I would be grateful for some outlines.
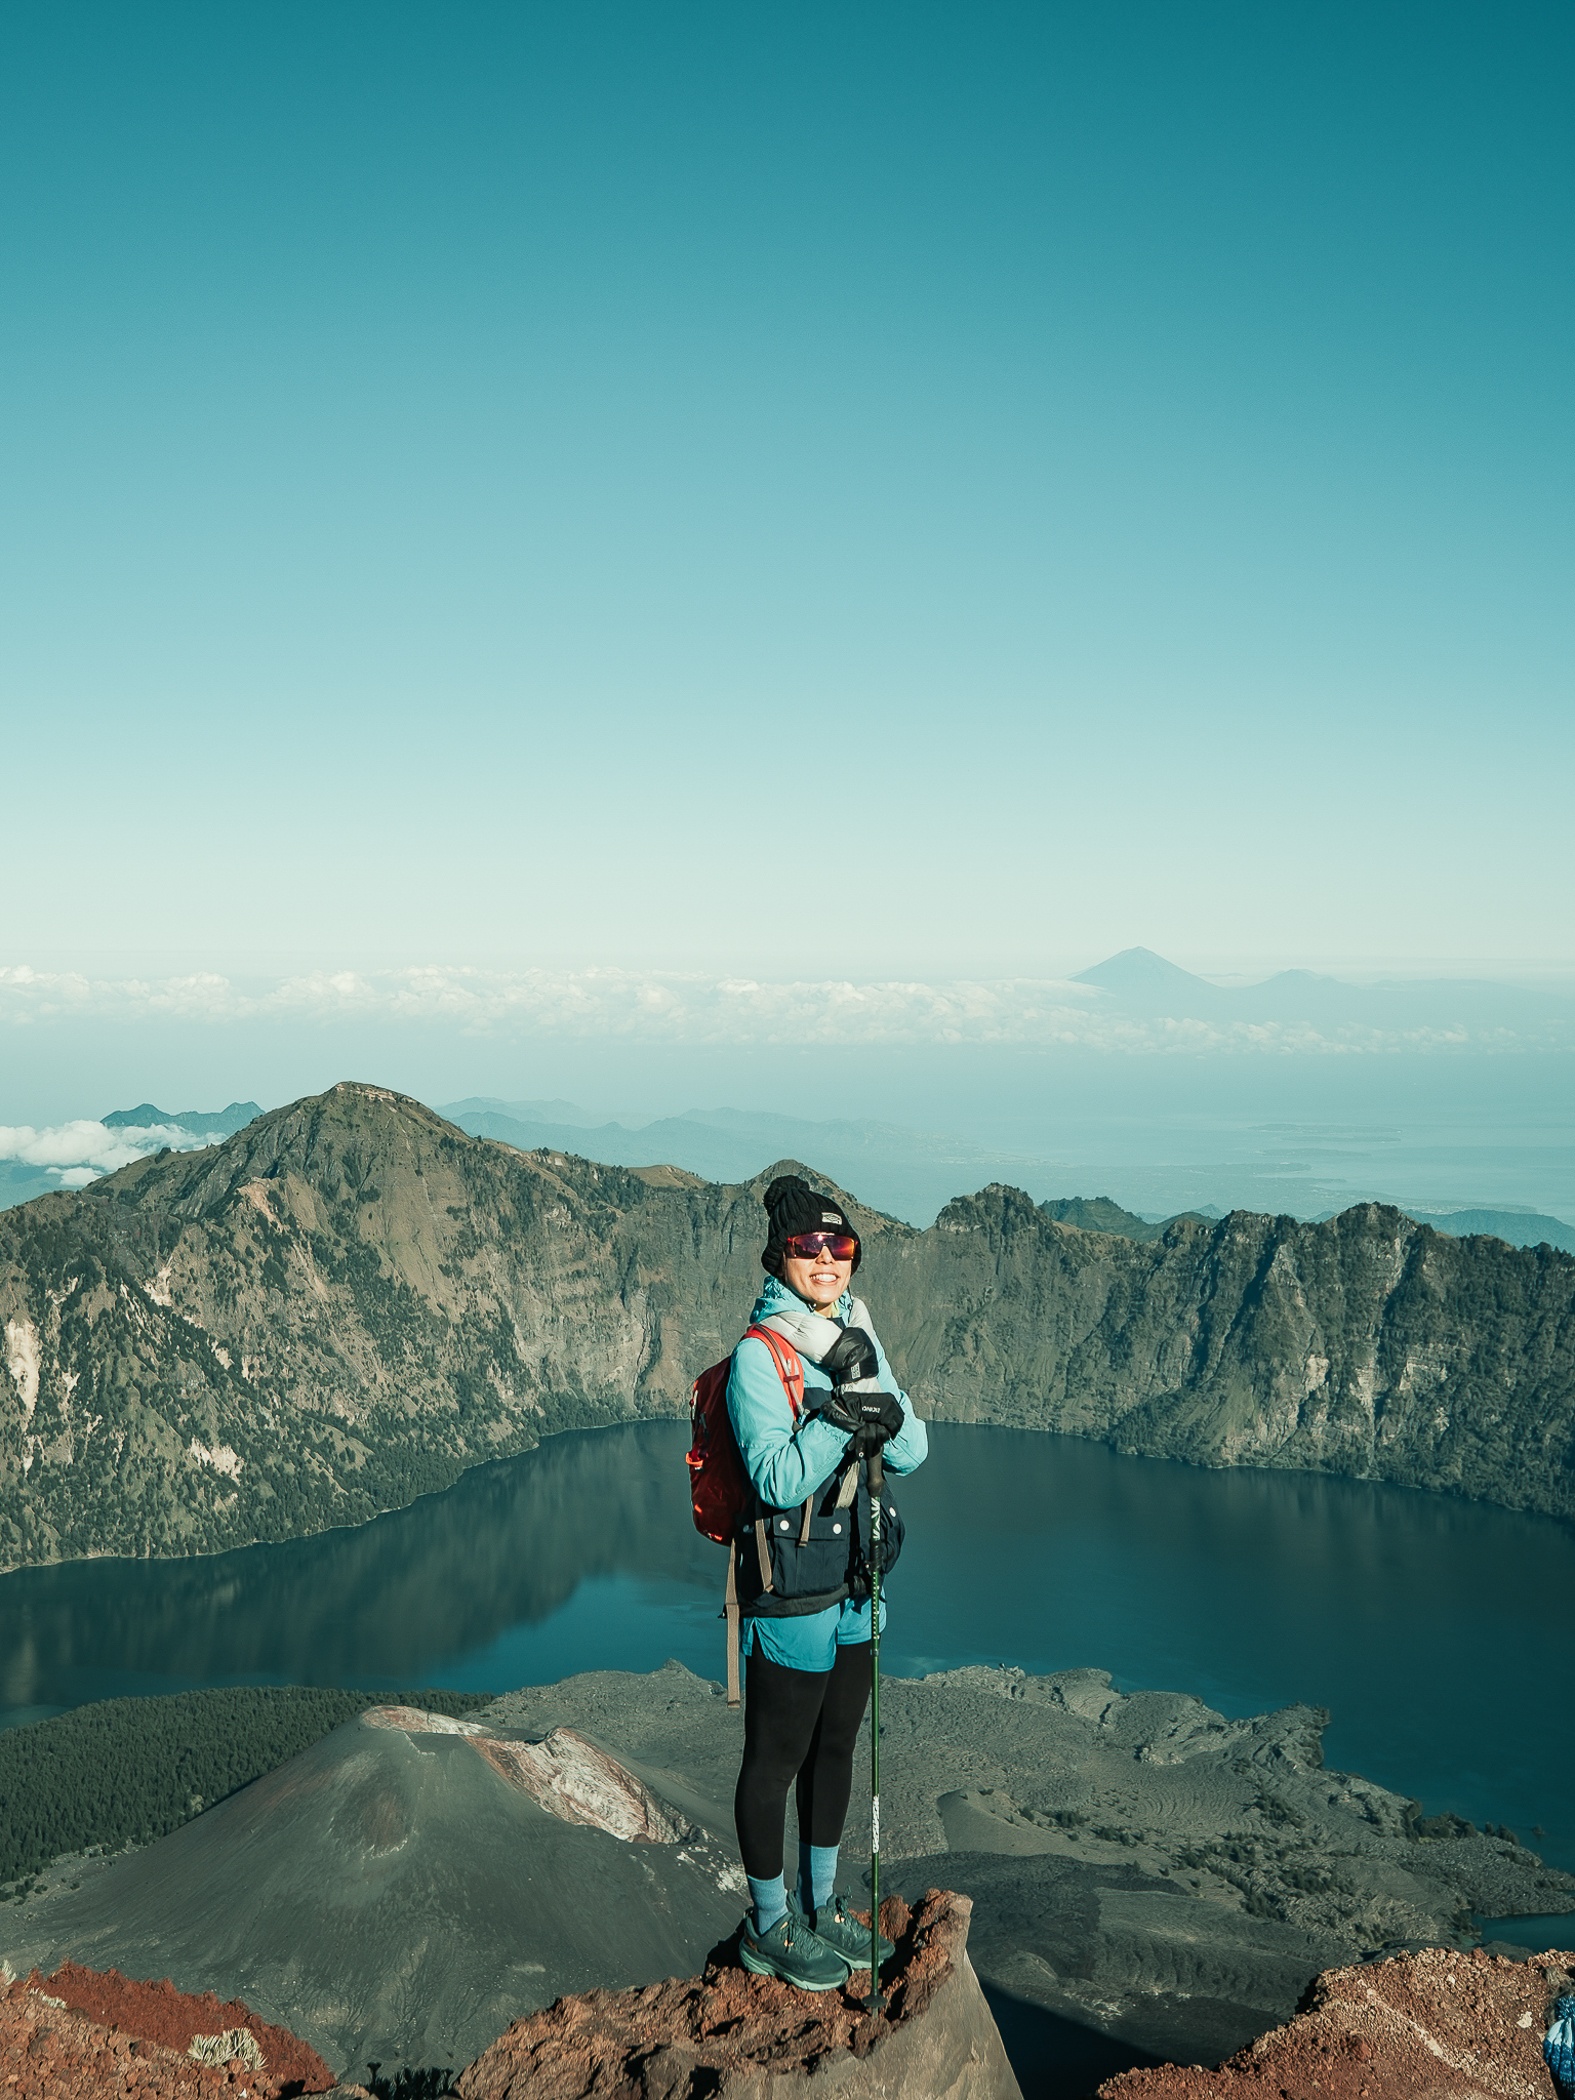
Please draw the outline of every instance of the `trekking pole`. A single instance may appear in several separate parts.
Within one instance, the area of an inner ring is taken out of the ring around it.
[[[871,1783],[872,1791],[870,1991],[865,2009],[874,2015],[883,2011],[878,1954],[879,1949],[880,1759],[879,1679],[880,1620],[880,1580],[882,1549],[882,1497],[884,1489],[882,1450],[878,1444],[868,1453],[867,1472],[870,1506],[871,1670]]]

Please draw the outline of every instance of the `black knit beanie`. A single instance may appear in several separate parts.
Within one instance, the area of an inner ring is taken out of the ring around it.
[[[795,1235],[825,1230],[849,1234],[855,1238],[853,1267],[856,1272],[862,1254],[855,1226],[835,1198],[813,1191],[799,1176],[785,1175],[774,1179],[761,1198],[769,1220],[768,1242],[761,1256],[761,1266],[780,1279],[785,1242]]]

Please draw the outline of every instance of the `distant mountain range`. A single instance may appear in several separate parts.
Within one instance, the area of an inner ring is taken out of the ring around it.
[[[262,1112],[256,1102],[233,1102],[223,1110],[210,1112],[189,1109],[177,1112],[166,1112],[147,1102],[134,1108],[112,1111],[101,1119],[106,1128],[125,1130],[175,1128],[195,1136],[227,1136],[244,1127]]]
[[[1218,1204],[1201,1204],[1180,1213],[1139,1214],[1104,1197],[1047,1196],[1071,1177],[1065,1163],[873,1120],[820,1121],[732,1109],[697,1110],[652,1120],[610,1118],[564,1099],[514,1101],[470,1096],[437,1111],[466,1131],[523,1149],[569,1151],[604,1163],[632,1167],[671,1164],[721,1183],[743,1183],[781,1156],[799,1157],[862,1193],[872,1205],[914,1224],[927,1224],[960,1190],[1002,1180],[1026,1186],[1059,1220],[1144,1241],[1159,1237],[1173,1215],[1216,1218],[1226,1213]],[[114,1163],[166,1144],[191,1148],[234,1133],[263,1112],[255,1102],[240,1102],[218,1111],[165,1111],[147,1102],[71,1130],[104,1131],[125,1140]],[[1575,1227],[1541,1211],[1497,1206],[1442,1209],[1401,1204],[1407,1215],[1451,1235],[1491,1234],[1515,1246],[1549,1245],[1575,1253]],[[0,1210],[87,1179],[14,1159],[0,1159]],[[1153,963],[1162,982],[1168,973],[1194,985],[1202,982],[1139,949],[1098,968],[1128,964],[1141,982]]]
[[[1145,1018],[1209,1022],[1300,1023],[1321,1030],[1354,1027],[1395,1032],[1498,1028],[1531,1035],[1551,1026],[1566,1032],[1575,1010],[1575,986],[1539,988],[1498,981],[1446,978],[1386,979],[1363,985],[1304,969],[1286,969],[1255,983],[1221,985],[1183,969],[1144,947],[1133,947],[1075,975],[1072,982],[1089,986],[1126,1012]]]
[[[1050,1199],[1039,1206],[1044,1216],[1084,1231],[1105,1233],[1147,1244],[1162,1238],[1169,1226],[1183,1218],[1195,1222],[1204,1222],[1205,1213],[1189,1212],[1167,1220],[1151,1220],[1124,1209],[1109,1198],[1079,1198]]]
[[[1408,1209],[1403,1214],[1450,1237],[1492,1236],[1516,1247],[1547,1245],[1575,1254],[1575,1230],[1558,1219],[1527,1211],[1472,1209],[1438,1212]],[[1044,1215],[1087,1231],[1102,1231],[1146,1243],[1162,1238],[1172,1224],[1185,1220],[1205,1222],[1228,1214],[1213,1207],[1180,1213],[1163,1220],[1150,1220],[1122,1208],[1109,1198],[1054,1198],[1039,1205]],[[1342,1213],[1328,1212],[1327,1219]]]
[[[256,1102],[232,1103],[222,1111],[164,1111],[149,1103],[50,1131],[10,1130],[6,1134],[17,1153],[0,1159],[0,1211],[62,1188],[79,1187],[87,1180],[142,1153],[168,1146],[186,1150],[234,1133],[262,1112]]]
[[[822,1171],[861,1189],[869,1203],[911,1222],[928,1221],[961,1187],[999,1178],[1031,1163],[954,1138],[925,1133],[874,1120],[815,1121],[730,1109],[698,1110],[638,1123],[603,1120],[569,1102],[510,1102],[475,1097],[441,1106],[438,1112],[471,1134],[494,1139],[523,1150],[565,1150],[612,1165],[638,1167],[670,1164],[718,1182],[745,1183],[773,1161],[788,1156],[812,1160]]]
[[[1058,1173],[1054,1163],[975,1147],[961,1140],[918,1133],[877,1121],[816,1122],[733,1110],[699,1111],[632,1125],[598,1118],[570,1101],[508,1102],[473,1096],[437,1111],[466,1131],[523,1149],[569,1151],[613,1166],[675,1165],[714,1181],[748,1182],[773,1160],[789,1155],[812,1161],[823,1171],[861,1190],[870,1203],[913,1224],[933,1218],[967,1180],[1021,1179],[1039,1187]],[[1452,1236],[1491,1234],[1515,1246],[1551,1245],[1575,1253],[1575,1229],[1555,1217],[1529,1210],[1474,1208],[1446,1212],[1406,1208],[1406,1214]],[[1172,1219],[1141,1216],[1104,1197],[1058,1197],[1044,1201],[1045,1213],[1067,1223],[1145,1241],[1159,1238]],[[1200,1219],[1226,1215],[1215,1205],[1173,1214]]]
[[[109,1552],[139,1555],[207,1551],[366,1519],[558,1429],[682,1411],[693,1376],[731,1346],[758,1283],[762,1179],[720,1187],[669,1165],[630,1170],[473,1137],[390,1090],[349,1083],[257,1118],[216,1147],[144,1158],[77,1193],[52,1196],[0,1216],[0,1320],[13,1403],[0,1412],[0,1562],[10,1566]],[[887,1345],[928,1412],[949,1419],[1072,1431],[1116,1446],[1207,1463],[1306,1467],[1468,1493],[1516,1507],[1575,1515],[1575,1262],[1562,1253],[1445,1237],[1375,1204],[1318,1224],[1251,1215],[1178,1220],[1147,1241],[1058,1221],[1017,1190],[997,1185],[951,1202],[923,1233],[847,1198],[866,1241],[865,1285]]]
[[[1546,1244],[1563,1251],[1575,1253],[1575,1229],[1556,1218],[1531,1211],[1478,1208],[1469,1208],[1443,1212],[1411,1209],[1406,1212],[1418,1222],[1455,1237],[1490,1235],[1515,1246],[1528,1247]]]

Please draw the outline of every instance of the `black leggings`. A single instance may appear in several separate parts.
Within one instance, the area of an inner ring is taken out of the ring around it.
[[[869,1644],[840,1645],[830,1672],[805,1672],[774,1663],[755,1649],[746,1658],[745,1747],[735,1797],[735,1819],[744,1869],[754,1879],[770,1879],[783,1872],[786,1796],[795,1780],[799,1839],[821,1848],[838,1845],[851,1794],[853,1754],[870,1687]]]

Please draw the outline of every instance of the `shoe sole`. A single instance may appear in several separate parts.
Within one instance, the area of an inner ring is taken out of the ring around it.
[[[816,1982],[793,1976],[786,1976],[774,1965],[757,1957],[752,1959],[749,1950],[741,1944],[740,1955],[743,1966],[753,1974],[769,1977],[808,1992],[816,1993],[840,1988],[851,1971],[851,1964],[846,1968],[842,1976],[822,1982]],[[846,1960],[839,1954],[838,1958]]]

